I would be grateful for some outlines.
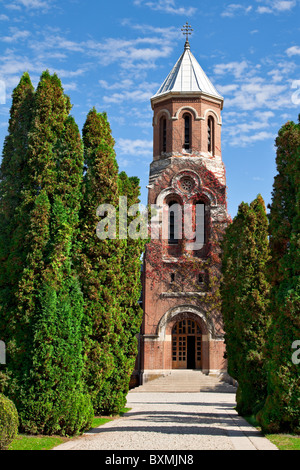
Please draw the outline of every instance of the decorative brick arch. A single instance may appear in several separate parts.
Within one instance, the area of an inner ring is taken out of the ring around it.
[[[180,113],[183,111],[188,111],[192,113],[196,122],[197,120],[201,120],[204,118],[201,118],[198,114],[197,110],[194,108],[190,106],[183,106],[179,108],[172,119],[173,120],[178,120],[179,118]]]
[[[214,326],[211,320],[206,317],[203,313],[198,307],[193,305],[183,304],[184,305],[177,306],[170,309],[162,316],[157,326],[157,335],[163,342],[167,334],[170,334],[173,325],[182,318],[189,318],[194,319],[200,326],[201,324],[202,334],[215,337],[214,330]]]
[[[206,187],[202,187],[201,190],[201,194],[207,197],[208,200],[212,206],[216,206],[218,205],[217,198],[216,194],[210,189]]]
[[[172,331],[173,328],[175,324],[182,320],[187,320],[185,319],[193,320],[198,324],[201,330],[202,335],[207,335],[208,333],[207,326],[203,318],[193,312],[189,312],[185,311],[177,314],[173,317],[171,319],[167,324],[166,327],[166,335],[171,335]]]
[[[171,117],[170,113],[168,109],[164,108],[165,109],[162,109],[155,115],[154,120],[154,125],[157,125],[159,118],[165,115],[170,121]]]
[[[208,115],[213,116],[216,120],[217,124],[221,126],[222,124],[222,118],[218,116],[218,114],[212,109],[207,109],[204,114],[204,118],[205,120]]]

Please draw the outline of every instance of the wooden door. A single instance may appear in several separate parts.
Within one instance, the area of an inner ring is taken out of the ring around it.
[[[201,369],[201,332],[200,328],[194,320],[187,319],[177,322],[174,326],[172,332],[172,369],[183,369],[192,368]]]

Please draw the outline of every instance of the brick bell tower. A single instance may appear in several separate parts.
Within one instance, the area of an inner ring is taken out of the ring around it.
[[[144,315],[140,338],[140,351],[137,363],[141,383],[169,373],[173,369],[200,369],[204,374],[221,375],[226,373],[224,335],[218,295],[218,284],[220,276],[220,252],[219,243],[228,220],[226,197],[225,171],[221,154],[221,135],[223,99],[206,75],[191,52],[188,37],[190,28],[187,23],[184,30],[186,40],[183,53],[157,92],[151,99],[153,114],[153,161],[150,166],[148,205],[155,205],[151,227],[151,239],[146,248],[143,271],[143,305]]]

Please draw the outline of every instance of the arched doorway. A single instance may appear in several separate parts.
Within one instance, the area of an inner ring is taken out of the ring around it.
[[[202,349],[201,339],[202,335],[199,325],[193,319],[184,319],[177,322],[172,329],[172,369],[201,369]]]

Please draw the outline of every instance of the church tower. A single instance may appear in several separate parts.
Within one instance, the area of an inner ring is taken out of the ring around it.
[[[220,265],[220,240],[228,222],[225,173],[221,152],[221,135],[223,99],[204,72],[191,51],[188,37],[190,28],[187,23],[185,27],[186,40],[183,53],[157,92],[151,99],[153,114],[153,161],[150,166],[150,173],[148,189],[148,204],[152,207],[151,240],[146,247],[143,272],[143,303],[144,315],[140,338],[139,370],[142,384],[155,377],[166,374],[173,369],[200,369],[204,374],[221,375],[226,373],[225,349],[219,295]]]

